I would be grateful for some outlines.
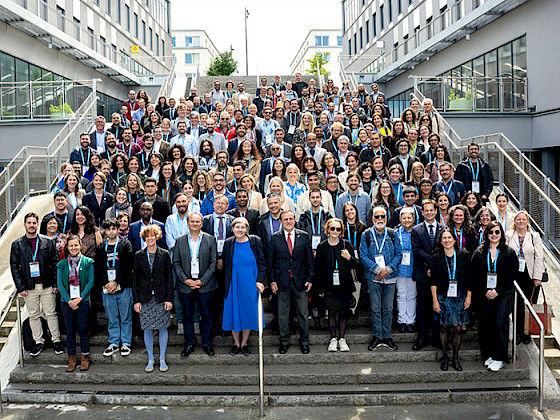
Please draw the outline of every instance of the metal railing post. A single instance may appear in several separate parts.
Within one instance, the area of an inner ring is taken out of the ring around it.
[[[471,99],[472,111],[474,112],[476,109],[476,94],[475,81],[474,77],[472,78],[471,79],[471,90],[470,88],[471,95]]]
[[[61,105],[62,109],[62,115],[64,119],[66,116],[66,94],[65,89],[64,80],[61,81],[62,85],[62,101]]]
[[[19,296],[16,296],[16,309],[18,336],[18,346],[19,364],[22,369],[24,366],[23,352],[22,341],[22,328],[21,313],[20,300]]]
[[[31,82],[29,82],[29,113],[30,119],[33,119],[33,83]]]
[[[512,351],[512,361],[514,366],[515,366],[517,357],[517,318],[518,314],[517,309],[518,297],[518,293],[516,289],[514,294],[513,317],[513,328]]]
[[[545,200],[543,211],[543,226],[544,238],[545,242],[550,242],[550,225],[551,227],[550,218],[550,208],[549,203]],[[550,197],[550,177],[544,178],[544,183],[543,188],[546,195]]]
[[[525,202],[525,185],[523,177],[524,167],[523,153],[519,153],[519,165],[521,169],[519,173],[519,200],[520,204],[519,206],[519,210],[523,210],[525,206],[524,204]]]
[[[499,185],[501,190],[504,191],[504,157],[502,153],[499,153]],[[500,134],[499,139],[499,145],[503,150],[502,143],[502,137]]]
[[[93,92],[92,98],[94,102],[96,102],[97,88],[97,79],[93,78],[95,79],[92,79],[92,94]],[[94,122],[97,116],[97,106],[93,107],[92,108],[91,114],[92,116]]]
[[[504,108],[504,95],[503,78],[501,75],[499,78],[499,97],[500,105],[499,103],[500,112],[503,112]]]
[[[259,393],[260,417],[262,418],[265,416],[264,411],[264,371],[263,348],[263,310],[261,294],[259,290],[258,297],[258,320],[259,336],[258,340],[259,352]]]

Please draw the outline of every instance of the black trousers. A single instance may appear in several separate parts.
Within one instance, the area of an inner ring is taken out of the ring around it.
[[[216,290],[212,291],[212,312],[211,316],[212,320],[212,326],[215,336],[222,332],[222,319],[224,303],[225,289],[225,274],[224,270],[220,270],[216,269],[215,274],[218,286]]]
[[[512,312],[514,297],[514,292],[510,291],[503,295],[499,295],[494,299],[489,299],[484,296],[482,298],[478,334],[479,343],[481,351],[482,361],[490,357],[495,360],[502,361],[509,364],[509,356],[508,352],[509,342],[509,316]]]
[[[297,316],[299,325],[300,338],[298,342],[302,345],[309,345],[308,307],[308,296],[306,291],[301,291],[297,290],[292,280],[288,288],[289,289],[282,291],[278,289],[278,319],[280,335],[280,343],[285,345],[289,344],[290,336],[290,330],[289,325],[291,300],[295,298]]]
[[[418,332],[418,338],[423,340],[428,339],[430,333],[433,329],[433,310],[431,288],[429,282],[417,283],[416,282],[417,290],[417,299],[416,320]]]

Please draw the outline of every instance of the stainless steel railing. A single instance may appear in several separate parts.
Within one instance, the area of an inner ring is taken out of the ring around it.
[[[529,312],[539,327],[539,364],[538,381],[539,411],[543,412],[544,386],[544,349],[545,345],[544,338],[545,331],[544,330],[544,325],[534,310],[531,303],[528,300],[521,289],[517,281],[513,281],[516,291],[515,289],[513,315],[513,328],[512,351],[513,363],[515,366],[517,354],[517,345],[516,341],[517,327],[517,305],[518,295],[522,298],[524,305],[528,308]]]
[[[258,325],[259,333],[258,331],[259,362],[259,395],[260,417],[264,417],[264,376],[263,343],[263,315],[264,317],[262,301],[260,290],[258,293]]]

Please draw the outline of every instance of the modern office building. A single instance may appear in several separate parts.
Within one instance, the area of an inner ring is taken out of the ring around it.
[[[205,75],[213,59],[218,56],[219,52],[208,35],[205,30],[172,30],[172,48],[176,61],[176,74],[180,77],[186,77],[198,75],[202,76]]]
[[[116,110],[131,86],[146,85],[147,78],[168,73],[171,66],[170,0],[0,0],[0,76],[3,83],[58,80],[88,80],[99,78],[98,90],[101,98],[100,104],[101,110]],[[9,100],[2,107],[19,106]]]
[[[560,14],[560,3],[556,0],[343,0],[343,66],[347,74],[355,74],[357,81],[368,85],[374,81],[378,82],[390,103],[393,115],[398,115],[407,106],[415,83],[425,95],[433,98],[435,104],[462,137],[499,132],[503,132],[521,149],[528,153],[554,181],[559,179],[560,143],[560,99],[554,93],[560,59],[553,32]]]
[[[310,67],[309,60],[314,58],[317,53],[321,53],[326,61],[324,68],[328,71],[329,75],[338,78],[339,57],[342,52],[342,32],[338,29],[311,29],[307,35],[290,64],[291,74],[300,73],[305,74]]]

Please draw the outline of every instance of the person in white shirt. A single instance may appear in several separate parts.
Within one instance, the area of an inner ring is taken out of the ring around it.
[[[170,143],[170,147],[176,144],[182,145],[185,150],[186,156],[196,156],[198,153],[198,143],[196,139],[191,135],[186,134],[187,126],[185,122],[179,122],[178,127],[179,134],[171,139]]]

